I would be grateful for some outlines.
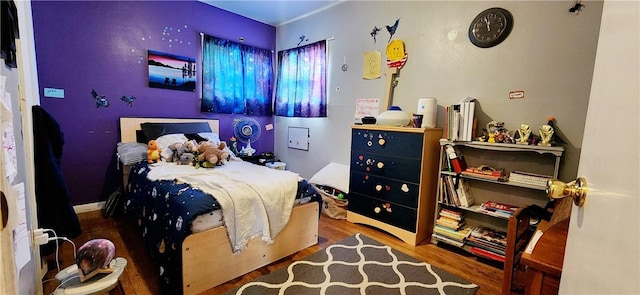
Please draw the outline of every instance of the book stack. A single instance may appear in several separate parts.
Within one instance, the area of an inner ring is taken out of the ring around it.
[[[466,223],[464,219],[465,216],[463,212],[442,208],[439,213],[439,216],[434,227],[433,237],[437,240],[452,245],[459,247],[463,247],[465,239],[471,231],[471,227],[463,228]]]
[[[477,123],[477,121],[474,115],[475,109],[475,99],[471,97],[466,97],[457,104],[447,106],[446,109],[447,120],[445,122],[445,133],[448,140],[453,141],[471,141],[475,135],[475,130]]]
[[[448,205],[458,207],[469,207],[475,204],[475,199],[471,190],[469,186],[466,181],[462,178],[455,177],[449,176],[441,176],[439,183],[440,187],[439,202]]]
[[[543,175],[537,174],[519,171],[512,171],[509,176],[509,182],[516,182],[526,184],[542,186],[546,186],[548,181],[553,176]]]
[[[503,169],[496,169],[489,167],[485,165],[482,165],[478,167],[469,167],[465,169],[461,174],[465,175],[498,181],[505,179]]]
[[[478,211],[489,215],[501,217],[506,217],[506,218],[510,217],[518,210],[517,206],[491,201],[484,201],[480,206]]]
[[[475,254],[481,257],[502,262],[506,261],[505,260],[506,242],[507,240],[505,232],[494,230],[494,229],[482,226],[475,226],[466,240],[467,245],[471,246],[470,251]]]

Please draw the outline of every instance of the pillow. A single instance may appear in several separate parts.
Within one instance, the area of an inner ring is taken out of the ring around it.
[[[121,162],[125,165],[129,165],[143,161],[147,159],[147,152],[148,148],[146,144],[135,142],[117,142],[117,154]]]
[[[346,193],[349,193],[349,166],[332,162],[331,162],[319,171],[309,179],[309,183],[333,187]]]
[[[191,122],[189,123],[142,123],[141,128],[147,141],[150,140],[159,138],[159,137],[167,134],[190,133],[207,132],[211,132],[209,124],[205,122]]]
[[[220,143],[221,142],[218,134],[213,132],[201,132],[197,134],[195,134],[199,137],[204,139],[204,140],[213,142],[215,145],[219,145]]]
[[[169,134],[163,135],[157,138],[156,140],[158,144],[158,146],[161,150],[161,157],[162,159],[166,159],[172,155],[172,151],[168,148],[171,144],[178,143],[176,142],[184,143],[188,140],[187,139],[185,135],[180,133],[181,134]]]

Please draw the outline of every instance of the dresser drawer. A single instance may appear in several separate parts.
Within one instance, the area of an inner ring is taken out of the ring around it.
[[[361,195],[356,193],[350,193],[348,208],[351,211],[374,219],[386,223],[412,232],[416,231],[417,210],[388,203]],[[389,204],[389,209],[385,208],[385,204]]]
[[[376,130],[352,129],[352,150],[376,153],[390,155],[395,155],[409,158],[420,159],[422,154],[423,146],[423,133],[412,133],[388,131]]]
[[[351,171],[361,172],[362,173],[371,174],[394,179],[405,180],[410,182],[419,183],[420,181],[421,162],[415,159],[409,158],[364,152],[360,151],[352,150],[351,155]]]
[[[372,175],[355,172],[351,172],[350,177],[350,193],[355,192],[364,195],[406,206],[417,209],[419,192],[419,184],[376,176]]]

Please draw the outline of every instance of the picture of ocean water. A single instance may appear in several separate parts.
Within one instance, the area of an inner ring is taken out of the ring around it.
[[[156,51],[148,50],[149,83],[149,87],[188,91],[195,92],[196,80],[196,72],[195,59]]]

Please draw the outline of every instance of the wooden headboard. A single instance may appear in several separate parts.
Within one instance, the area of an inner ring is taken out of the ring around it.
[[[216,119],[190,119],[172,118],[130,117],[120,117],[120,142],[136,142],[136,131],[141,130],[140,123],[183,123],[204,122],[208,123],[213,133],[219,133],[219,121]]]

